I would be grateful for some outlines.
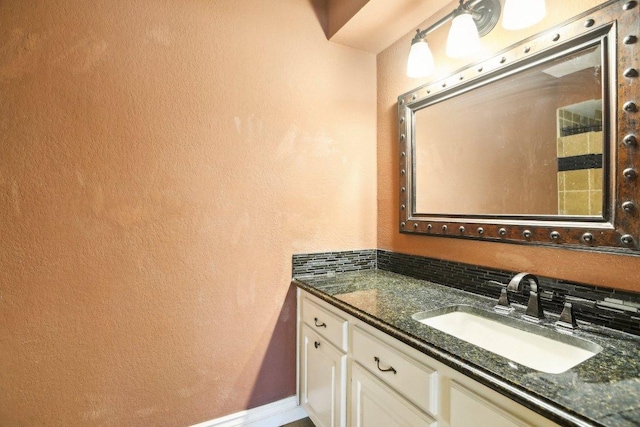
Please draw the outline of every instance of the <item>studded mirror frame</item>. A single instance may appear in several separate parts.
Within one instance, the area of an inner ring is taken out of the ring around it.
[[[398,97],[398,115],[400,194],[400,232],[446,237],[466,238],[501,242],[548,245],[639,254],[640,244],[640,192],[638,172],[640,165],[640,148],[637,134],[640,121],[640,87],[638,65],[638,33],[640,29],[640,8],[637,1],[615,1],[607,2],[560,25],[515,44],[487,60],[462,69],[442,80],[426,84]],[[453,92],[490,83],[509,73],[587,41],[599,39],[604,50],[603,71],[608,77],[605,82],[603,106],[608,115],[608,123],[603,130],[606,156],[604,161],[607,167],[604,180],[605,205],[602,220],[542,216],[512,217],[505,215],[446,215],[415,212],[415,189],[413,184],[415,143],[414,113],[429,102]]]

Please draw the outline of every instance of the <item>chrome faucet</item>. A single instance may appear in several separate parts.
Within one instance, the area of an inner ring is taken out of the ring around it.
[[[530,273],[523,272],[518,274],[513,277],[507,286],[507,290],[519,292],[523,290],[523,282],[528,282],[530,289],[530,294],[525,316],[524,314],[525,319],[538,322],[537,321],[544,318],[541,302],[538,278]]]

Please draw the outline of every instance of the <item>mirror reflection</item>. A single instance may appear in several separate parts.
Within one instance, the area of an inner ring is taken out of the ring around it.
[[[418,214],[481,215],[575,216],[602,217],[604,204],[603,153],[602,57],[600,44],[593,44],[536,65],[483,85],[448,94],[446,98],[434,99],[414,112],[413,212]]]

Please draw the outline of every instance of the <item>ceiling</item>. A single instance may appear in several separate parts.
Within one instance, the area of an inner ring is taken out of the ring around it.
[[[441,14],[446,14],[454,10],[456,5],[450,0],[327,0],[327,8],[329,24],[327,34],[330,41],[376,54],[388,47],[405,35],[415,29],[426,20],[441,11],[446,5],[452,5]]]

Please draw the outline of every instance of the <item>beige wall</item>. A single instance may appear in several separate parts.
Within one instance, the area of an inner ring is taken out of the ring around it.
[[[138,1],[106,0],[0,1],[0,417],[2,426],[184,426],[295,395],[295,301],[289,287],[292,253],[376,247],[375,56],[328,42],[321,26],[327,24],[321,3],[295,0]]]
[[[378,248],[517,271],[529,271],[533,273],[609,287],[640,290],[640,284],[637,279],[640,268],[640,257],[631,257],[620,255],[607,255],[557,249],[422,236],[400,234],[398,214],[399,186],[397,138],[397,96],[429,81],[438,79],[465,65],[466,61],[456,61],[448,59],[443,55],[448,26],[444,26],[429,36],[428,41],[434,53],[438,69],[435,75],[422,79],[411,79],[405,76],[406,61],[413,32],[409,32],[401,39],[377,56],[378,82]],[[468,61],[473,62],[500,50],[549,26],[555,25],[604,1],[598,0],[547,1],[548,14],[545,21],[526,30],[507,32],[499,26],[482,39],[484,50]],[[458,2],[454,1],[420,27],[424,28],[449,11]]]

